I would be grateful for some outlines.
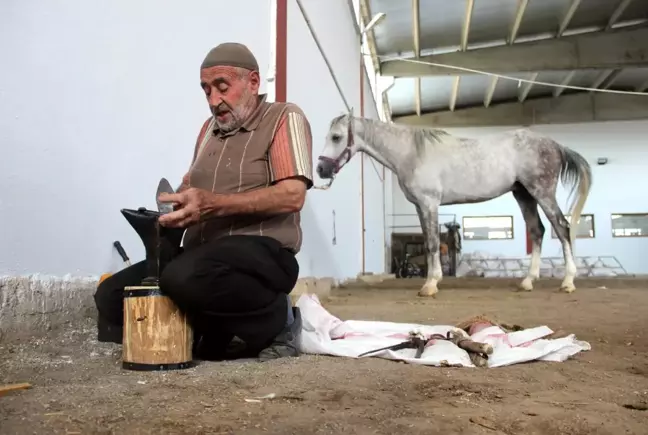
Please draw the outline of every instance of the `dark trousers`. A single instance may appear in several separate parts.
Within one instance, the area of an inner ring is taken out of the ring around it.
[[[194,343],[201,339],[226,346],[233,336],[240,338],[248,348],[260,351],[269,345],[285,326],[288,313],[288,299],[286,295],[291,292],[298,278],[299,266],[294,254],[280,245],[276,240],[268,237],[235,235],[224,237],[184,251],[167,265],[160,278],[160,290],[172,299],[180,309],[186,313],[194,329]],[[142,261],[120,271],[102,282],[95,293],[95,300],[99,315],[99,336],[121,336],[123,325],[123,297],[124,287],[138,285],[145,276],[145,263]],[[109,339],[104,341],[118,341]]]

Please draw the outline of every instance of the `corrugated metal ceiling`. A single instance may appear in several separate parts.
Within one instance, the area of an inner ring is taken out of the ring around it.
[[[482,45],[505,45],[522,1],[525,6],[515,42],[541,37],[548,38],[564,37],[574,32],[601,31],[613,20],[616,26],[633,23],[640,26],[641,20],[648,21],[648,0],[575,0],[512,0],[474,0],[469,26],[467,50],[479,50]],[[421,56],[443,52],[459,51],[469,0],[419,0],[420,44]],[[386,19],[372,30],[378,57],[413,56],[414,49],[412,0],[365,0],[372,14],[382,12],[386,14]],[[452,108],[455,75],[442,76],[424,76],[420,78],[420,92],[421,112],[444,111]],[[485,97],[491,83],[491,76],[463,74],[456,92],[454,109],[484,105]],[[416,77],[404,77],[395,79],[395,85],[387,92],[393,115],[407,115],[416,113]],[[578,70],[574,71],[539,71],[535,80],[559,84],[570,74],[569,85],[590,87],[602,76],[602,70]],[[615,77],[608,89],[634,90],[648,79],[648,68],[627,68],[609,77]],[[493,93],[491,104],[519,100],[525,85],[514,81],[500,79]],[[533,85],[525,98],[553,95],[554,87]],[[511,72],[504,75],[528,80],[532,74]],[[565,33],[558,35],[561,24],[565,26]],[[562,91],[563,96],[573,91],[567,89]]]

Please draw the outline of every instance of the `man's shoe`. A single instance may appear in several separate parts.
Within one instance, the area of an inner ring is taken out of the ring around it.
[[[200,334],[195,337],[192,351],[194,359],[206,361],[221,361],[226,359],[228,346],[233,342],[234,334],[224,333],[217,333],[215,334]]]
[[[292,324],[285,327],[283,331],[274,339],[270,346],[260,352],[257,358],[261,362],[287,357],[296,357],[300,356],[298,344],[301,335],[302,325],[302,320],[299,308],[293,307],[294,320]]]
[[[106,342],[111,343],[122,344],[123,338],[123,326],[111,324],[101,317],[98,317],[97,322],[97,332],[98,330],[97,339],[100,342]]]

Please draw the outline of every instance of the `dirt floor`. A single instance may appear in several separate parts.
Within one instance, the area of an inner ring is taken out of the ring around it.
[[[390,320],[434,324],[453,324],[480,313],[523,326],[549,325],[552,329],[575,333],[579,339],[590,342],[592,349],[562,363],[536,362],[494,369],[422,367],[374,358],[358,360],[319,356],[307,356],[261,364],[252,362],[203,363],[186,371],[147,373],[123,371],[120,367],[120,347],[95,342],[92,323],[28,343],[0,345],[0,384],[30,382],[34,387],[0,396],[0,434],[317,434],[562,434],[648,434],[648,280],[577,279],[578,290],[571,295],[555,293],[559,281],[543,279],[532,293],[511,292],[518,280],[472,278],[468,279],[445,279],[437,299],[423,299],[415,296],[421,281],[405,280],[396,291],[394,282],[383,284],[377,289],[348,288],[336,290],[325,306],[342,319]],[[277,394],[273,399],[245,401],[271,393]]]

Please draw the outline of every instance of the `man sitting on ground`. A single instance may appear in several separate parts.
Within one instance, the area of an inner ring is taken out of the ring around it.
[[[298,356],[297,342],[301,327],[301,318],[298,309],[292,307],[289,296],[298,278],[299,267],[295,257],[302,244],[300,212],[305,200],[306,191],[312,187],[312,139],[309,122],[300,108],[292,103],[268,103],[265,95],[259,95],[260,77],[257,61],[246,46],[236,43],[224,43],[209,51],[201,66],[200,78],[212,115],[203,125],[195,145],[192,164],[176,194],[161,195],[160,201],[174,203],[174,211],[162,216],[159,221],[162,226],[186,228],[182,253],[166,266],[160,279],[160,288],[190,317],[194,330],[195,358],[217,360],[226,358],[225,350],[235,335],[246,344],[245,356],[257,356],[261,361],[288,356]],[[113,275],[100,284],[95,295],[99,318],[99,340],[121,343],[123,322],[123,292],[125,286],[138,285],[145,274],[145,264],[141,261]]]

